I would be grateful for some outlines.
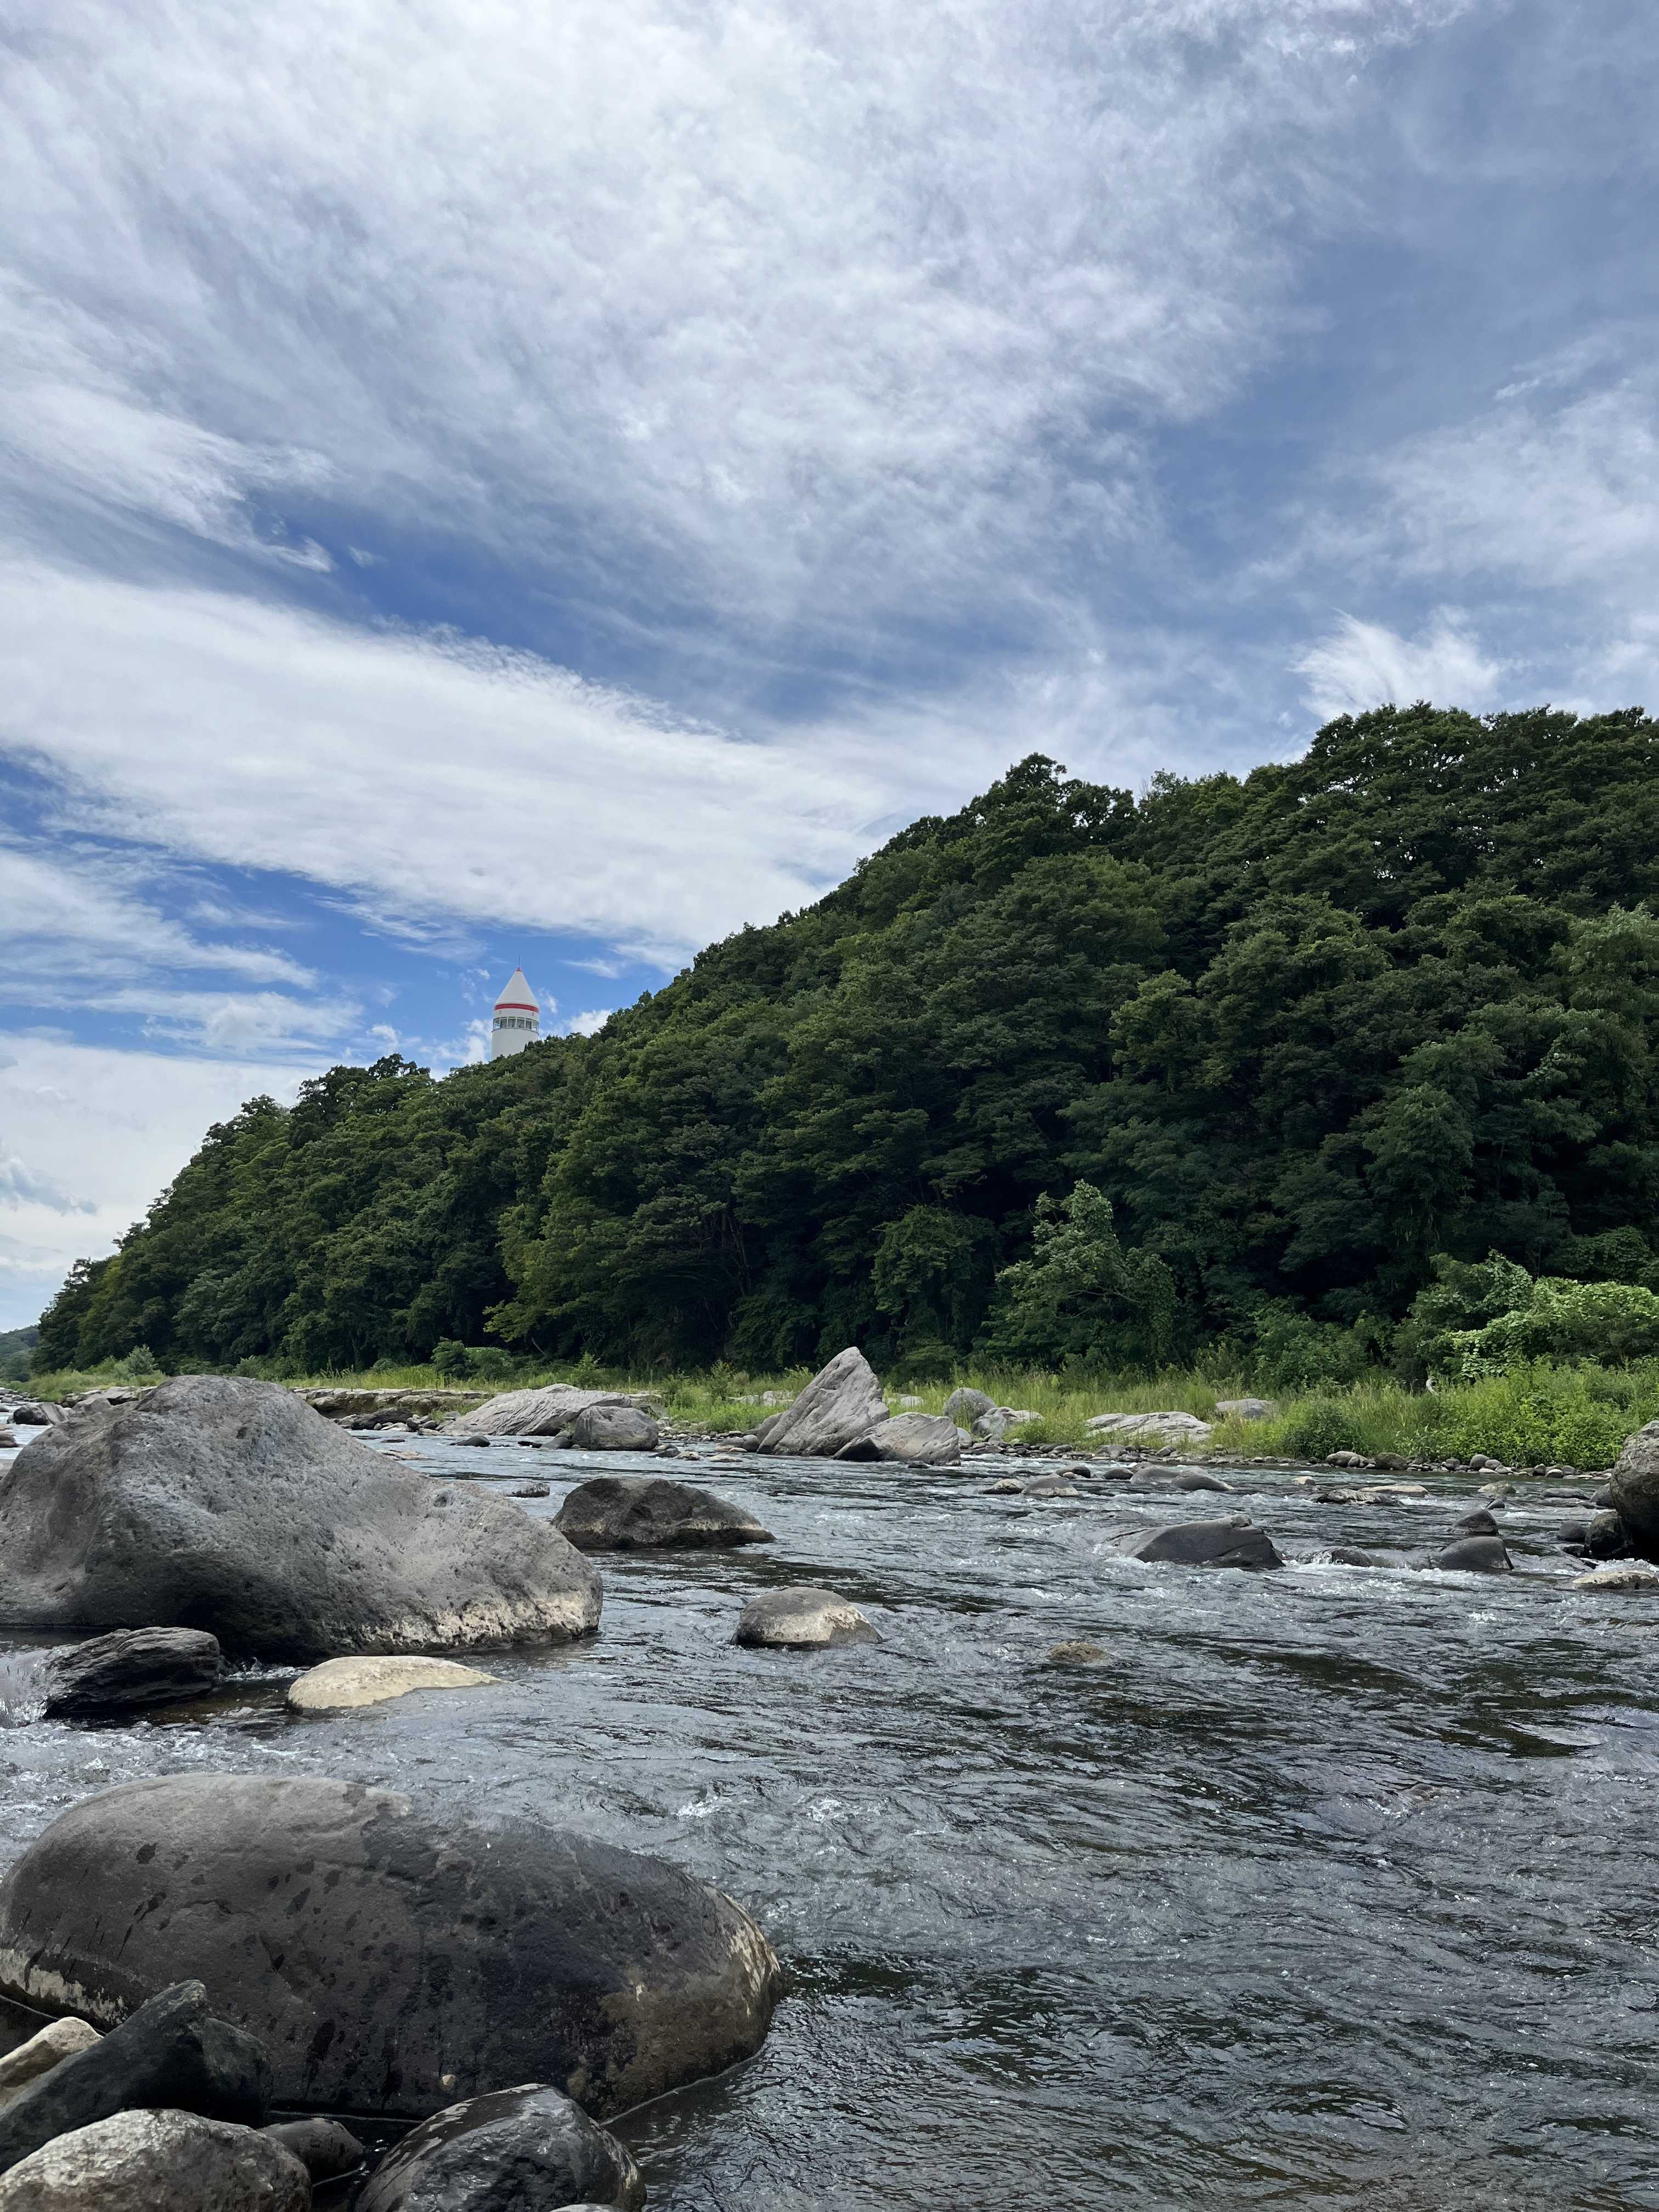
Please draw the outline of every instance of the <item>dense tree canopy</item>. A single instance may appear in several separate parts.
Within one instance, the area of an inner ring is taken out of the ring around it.
[[[1470,1266],[1498,1252],[1534,1274],[1659,1285],[1659,741],[1644,714],[1469,715],[1420,706],[1333,722],[1298,762],[1190,781],[1160,776],[1139,800],[1030,757],[959,815],[913,823],[811,909],[726,939],[592,1038],[550,1039],[512,1060],[435,1079],[397,1057],[319,1078],[290,1110],[260,1098],[220,1127],[111,1259],[78,1267],[43,1322],[42,1364],[86,1364],[147,1344],[170,1366],[275,1356],[315,1368],[426,1355],[441,1340],[637,1362],[781,1364],[859,1341],[882,1357],[943,1363],[979,1344],[1109,1364],[1322,1333],[1381,1351],[1441,1259]]]

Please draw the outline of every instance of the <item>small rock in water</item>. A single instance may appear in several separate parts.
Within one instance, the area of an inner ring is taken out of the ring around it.
[[[360,2140],[339,2122],[319,2117],[270,2124],[259,2131],[301,2160],[313,2183],[335,2179],[357,2172],[366,2161],[367,2153]]]
[[[1023,1494],[1024,1486],[1019,1480],[1012,1478],[1005,1478],[987,1486],[986,1495],[1008,1495]]]
[[[562,2212],[579,2199],[633,2212],[644,2204],[645,2191],[637,2166],[626,2148],[569,2099],[551,2087],[525,2085],[469,2099],[435,2114],[406,2136],[384,2158],[358,2194],[354,2212]]]
[[[488,1449],[493,1440],[488,1436],[466,1432],[453,1435],[448,1440],[457,1446],[480,1449]]]
[[[177,1983],[142,2004],[105,2036],[57,2063],[30,2083],[0,2116],[0,2174],[9,2171],[53,2138],[136,2108],[164,2108],[257,2126],[264,2120],[270,2094],[271,2069],[261,2045],[242,2029],[209,2014],[204,1984],[194,1980]]]
[[[1127,1486],[1133,1491],[1233,1493],[1233,1486],[1206,1471],[1181,1467],[1143,1468],[1131,1475]]]
[[[1482,1509],[1472,1512],[1460,1519],[1455,1525],[1460,1534],[1467,1535],[1497,1535],[1500,1533],[1498,1525],[1490,1511]]]
[[[1602,1510],[1593,1515],[1585,1526],[1583,1547],[1589,1556],[1603,1560],[1626,1556],[1631,1550],[1630,1533],[1620,1514],[1612,1510]]]
[[[15,1449],[18,1448],[18,1440],[14,1432],[9,1428],[0,1427],[0,1451]]]
[[[814,1649],[879,1641],[879,1632],[858,1607],[833,1591],[814,1586],[792,1585],[763,1593],[745,1605],[734,1637],[739,1644],[785,1649]]]
[[[1329,1547],[1324,1555],[1329,1563],[1353,1567],[1370,1568],[1377,1564],[1370,1554],[1360,1547],[1339,1544]]]
[[[1603,1567],[1574,1577],[1572,1588],[1590,1590],[1644,1592],[1659,1590],[1659,1571],[1649,1566],[1632,1563]]]
[[[70,2016],[52,2021],[27,2040],[0,2057],[0,2112],[3,2111],[37,2079],[70,2057],[102,2040],[100,2032],[85,2021]]]
[[[1190,1522],[1129,1534],[1117,1539],[1117,1549],[1126,1556],[1148,1563],[1257,1570],[1279,1568],[1284,1563],[1267,1533],[1242,1515],[1223,1521]]]
[[[10,1419],[13,1422],[25,1425],[52,1426],[61,1425],[68,1419],[65,1408],[53,1401],[27,1401],[18,1403],[13,1409]]]
[[[394,1699],[414,1692],[482,1686],[497,1681],[498,1677],[457,1662],[417,1656],[341,1657],[301,1673],[289,1686],[285,1701],[291,1709],[303,1712],[325,1712],[353,1710]]]
[[[1077,1498],[1079,1494],[1074,1485],[1054,1476],[1038,1478],[1024,1485],[1024,1495],[1038,1498]]]
[[[1051,1666],[1095,1665],[1105,1663],[1109,1656],[1103,1647],[1086,1639],[1058,1642],[1048,1650],[1045,1663]]]
[[[550,1486],[546,1482],[532,1481],[517,1486],[508,1494],[516,1498],[542,1498],[550,1496]]]
[[[1502,1573],[1510,1571],[1513,1565],[1501,1536],[1476,1534],[1464,1537],[1437,1552],[1431,1563],[1435,1569],[1446,1571],[1463,1571],[1484,1573]]]
[[[714,1494],[668,1478],[598,1477],[574,1488],[564,1500],[554,1525],[579,1551],[680,1548],[723,1548],[776,1540],[751,1513]]]
[[[0,2212],[307,2212],[312,2199],[311,2179],[301,2160],[262,2130],[216,2121],[177,2109],[131,2109],[58,2136],[12,2168],[0,2185]]]

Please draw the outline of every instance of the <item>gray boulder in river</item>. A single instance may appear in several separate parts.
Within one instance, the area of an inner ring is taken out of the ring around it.
[[[814,1376],[792,1405],[764,1419],[757,1428],[757,1449],[767,1455],[830,1458],[866,1435],[890,1417],[878,1381],[860,1352],[850,1347],[839,1353]]]
[[[307,2212],[313,2201],[307,2167],[288,2148],[263,2131],[202,2118],[185,2111],[132,2109],[58,2136],[13,2168],[0,2185],[0,2212]]]
[[[0,1479],[0,1625],[112,1627],[160,1623],[206,1629],[234,1653],[301,1662],[343,1653],[470,1647],[564,1639],[592,1632],[600,1617],[599,1579],[554,1528],[503,1501],[419,1474],[361,1444],[278,1386],[231,1377],[176,1377],[134,1403],[83,1413],[27,1445]]]
[[[740,1644],[784,1649],[815,1649],[880,1641],[879,1632],[857,1607],[831,1590],[808,1585],[790,1585],[765,1592],[749,1601],[739,1620],[734,1640]]]
[[[13,1422],[28,1425],[52,1426],[62,1424],[67,1418],[64,1408],[52,1401],[24,1401],[14,1407],[10,1419]]]
[[[646,2197],[635,2160],[617,2138],[559,2091],[532,2083],[480,2095],[438,2112],[404,2137],[377,2166],[355,2200],[354,2212],[556,2212],[581,2201],[638,2212]]]
[[[599,1405],[587,1407],[577,1414],[566,1434],[566,1440],[574,1449],[654,1452],[659,1440],[659,1427],[653,1417],[641,1407],[630,1405]]]
[[[34,2005],[74,2004],[98,2022],[112,2021],[184,1974],[204,1982],[214,2011],[256,2035],[270,2058],[279,2106],[416,2119],[504,2083],[547,2082],[600,2116],[723,2069],[759,2047],[780,1992],[779,1963],[757,1924],[739,1907],[661,1861],[519,1819],[486,1831],[421,1813],[396,1793],[325,1778],[182,1775],[129,1784],[82,1801],[47,1828],[0,1884],[0,1990]]]
[[[599,1477],[577,1486],[564,1500],[555,1524],[570,1543],[582,1552],[656,1548],[714,1548],[775,1540],[770,1532],[744,1509],[690,1485],[659,1477]]]
[[[1624,1524],[1632,1547],[1640,1557],[1659,1560],[1659,1419],[1650,1422],[1626,1439],[1609,1478],[1607,1503]]]
[[[1511,1571],[1512,1563],[1501,1535],[1476,1534],[1466,1535],[1436,1552],[1429,1564],[1439,1571],[1498,1573]]]
[[[553,1385],[498,1393],[482,1404],[461,1413],[447,1424],[447,1433],[527,1436],[554,1435],[567,1431],[580,1413],[592,1407],[626,1406],[647,1409],[658,1401],[653,1393],[621,1393],[570,1385]]]
[[[951,1419],[909,1411],[878,1423],[871,1431],[842,1448],[836,1456],[845,1461],[874,1461],[948,1465],[961,1461],[962,1434]]]
[[[0,1717],[33,1718],[38,1714],[66,1717],[133,1709],[195,1698],[216,1686],[223,1668],[217,1638],[198,1629],[146,1628],[115,1632],[77,1644],[37,1651],[18,1650],[0,1656]]]
[[[1125,1534],[1117,1540],[1117,1549],[1126,1556],[1152,1563],[1256,1570],[1282,1567],[1283,1561],[1267,1533],[1242,1515],[1224,1520],[1183,1522]]]

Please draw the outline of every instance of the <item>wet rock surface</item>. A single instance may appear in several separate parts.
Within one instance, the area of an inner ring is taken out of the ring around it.
[[[0,2115],[0,2174],[57,2136],[131,2109],[174,2109],[256,2127],[264,2120],[270,2096],[271,2069],[258,2039],[210,2011],[206,1990],[198,1980],[171,1984],[142,2003],[99,2040],[68,2055],[33,2080]]]
[[[578,1486],[563,1501],[555,1523],[568,1541],[581,1551],[722,1548],[775,1541],[771,1533],[750,1513],[710,1492],[668,1478],[620,1476],[596,1478]]]
[[[106,2020],[187,1972],[269,2052],[277,2102],[300,2110],[422,2118],[465,2094],[513,2081],[548,2080],[595,2112],[611,2111],[724,2067],[758,2047],[777,1995],[778,1966],[758,1929],[736,1905],[655,1859],[522,1820],[487,1831],[422,1817],[398,1795],[322,1778],[217,1780],[182,1775],[109,1791],[72,1809],[48,1829],[0,1887],[0,1986],[25,2002],[50,2002],[73,1988],[80,2010]],[[0,2146],[27,2105],[75,2069],[97,2065],[134,2024],[130,2020],[94,2051],[66,2063],[0,2120]]]
[[[311,1713],[353,1710],[384,1703],[414,1692],[483,1687],[499,1679],[486,1672],[449,1661],[412,1656],[349,1658],[327,1662],[299,1675],[288,1687],[285,1702],[295,1711]]]
[[[354,2212],[551,2212],[584,2202],[638,2212],[646,2197],[636,2162],[617,2138],[560,2092],[538,2085],[524,2085],[471,2099],[435,2114],[404,2137],[374,2170],[356,2198]]]
[[[1284,1562],[1266,1530],[1241,1516],[1223,1520],[1185,1522],[1120,1536],[1116,1548],[1125,1556],[1153,1565],[1255,1570],[1279,1568]]]
[[[0,1719],[29,1718],[40,1714],[70,1717],[110,1714],[199,1697],[219,1683],[223,1658],[216,1638],[198,1630],[152,1628],[115,1632],[75,1644],[0,1656]]]

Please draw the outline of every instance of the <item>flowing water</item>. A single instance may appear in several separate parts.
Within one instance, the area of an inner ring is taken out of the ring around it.
[[[1658,2207],[1659,1599],[1576,1592],[1553,1536],[1569,1509],[1516,1499],[1502,1514],[1519,1572],[1502,1578],[1304,1564],[1266,1575],[1140,1565],[1113,1555],[1111,1530],[1211,1512],[1213,1500],[1141,1498],[1095,1481],[1075,1500],[991,1496],[984,1467],[961,1473],[702,1456],[702,1467],[434,1443],[386,1444],[440,1474],[552,1480],[542,1516],[586,1474],[647,1469],[704,1481],[762,1516],[777,1544],[733,1554],[605,1555],[603,1632],[589,1644],[491,1658],[501,1684],[319,1720],[286,1716],[278,1677],[243,1679],[204,1707],[112,1729],[40,1723],[0,1734],[0,1858],[7,1864],[67,1804],[113,1784],[161,1771],[321,1771],[395,1787],[459,1821],[527,1814],[665,1856],[756,1911],[792,1971],[793,1990],[755,2060],[618,2122],[646,2172],[653,2212],[1046,2212],[1113,2207]],[[1471,1485],[1385,1507],[1320,1505],[1281,1477],[1238,1474],[1245,1506],[1291,1550],[1346,1541],[1405,1553],[1446,1537]],[[740,1650],[730,1639],[741,1603],[767,1585],[823,1582],[864,1607],[884,1641],[810,1656]],[[1104,1665],[1047,1666],[1050,1645],[1083,1637],[1104,1647]]]

